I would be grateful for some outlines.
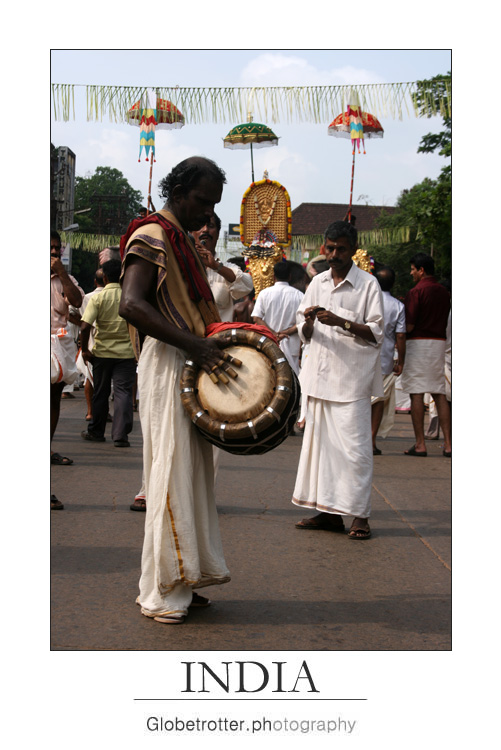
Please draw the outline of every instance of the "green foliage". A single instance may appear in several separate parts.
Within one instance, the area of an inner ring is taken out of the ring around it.
[[[402,192],[397,202],[397,211],[392,215],[382,216],[377,225],[382,228],[389,228],[403,226],[411,227],[411,242],[380,248],[374,248],[374,255],[378,262],[387,264],[394,268],[397,278],[393,293],[397,296],[403,295],[413,284],[409,271],[409,260],[415,252],[421,251],[432,255],[435,261],[435,274],[438,280],[451,276],[452,235],[452,199],[451,168],[449,164],[443,167],[438,178],[434,180],[426,178],[421,182]],[[431,153],[436,151],[447,159],[451,156],[451,116],[450,89],[451,77],[449,72],[446,76],[438,76],[426,81],[419,82],[419,88],[415,98],[416,105],[421,116],[430,116],[428,103],[431,96],[438,102],[446,99],[448,107],[442,108],[443,131],[436,134],[431,133],[423,136],[417,151],[421,153]]]
[[[72,256],[71,273],[76,279],[86,294],[94,289],[94,276],[99,264],[99,258],[98,253],[93,253],[77,248],[72,248]]]
[[[94,175],[83,177],[77,176],[75,180],[75,211],[91,208],[88,213],[79,214],[74,218],[80,227],[80,231],[86,233],[120,235],[126,231],[128,225],[133,218],[137,217],[142,204],[142,192],[133,189],[122,173],[118,169],[100,166],[96,168]]]

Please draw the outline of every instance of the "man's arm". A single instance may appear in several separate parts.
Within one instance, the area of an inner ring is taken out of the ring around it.
[[[90,334],[92,329],[92,325],[84,321],[81,322],[80,338],[82,357],[86,363],[92,360],[92,353],[88,350]]]
[[[325,325],[338,326],[349,331],[350,332],[366,341],[373,343],[377,343],[371,328],[367,325],[350,321],[335,314],[327,310],[322,310],[317,313],[317,320]],[[349,323],[349,328],[345,329],[345,323]]]
[[[406,343],[406,333],[396,333],[397,362],[393,369],[394,372],[399,376],[402,372],[405,361]]]
[[[70,278],[60,258],[53,257],[51,260],[51,273],[57,274],[62,283],[64,295],[69,303],[78,309],[81,305],[83,297],[79,289]]]
[[[194,361],[208,373],[215,367],[228,368],[221,363],[223,354],[221,350],[227,342],[200,337],[190,332],[179,329],[167,321],[163,316],[149,301],[156,291],[157,269],[155,265],[136,255],[131,255],[128,261],[123,280],[119,315],[143,333],[187,352]],[[225,355],[230,363],[231,359],[229,355]]]
[[[205,267],[210,268],[215,271],[230,284],[234,282],[236,278],[235,274],[232,269],[226,267],[223,263],[216,259],[214,255],[200,244],[196,243],[195,247]]]

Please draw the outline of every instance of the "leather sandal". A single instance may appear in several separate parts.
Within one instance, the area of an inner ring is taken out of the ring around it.
[[[403,452],[406,455],[421,457],[426,457],[427,455],[427,451],[418,451],[416,450],[416,446],[414,445],[409,449]]]

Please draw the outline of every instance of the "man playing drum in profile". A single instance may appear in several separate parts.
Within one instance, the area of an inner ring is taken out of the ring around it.
[[[138,383],[140,394],[140,414],[143,437],[143,460],[147,505],[138,602],[144,615],[165,623],[181,623],[190,605],[207,606],[209,600],[193,593],[193,588],[230,581],[221,543],[214,494],[212,446],[199,435],[182,405],[179,392],[180,377],[187,356],[207,372],[226,380],[225,369],[230,375],[232,358],[222,350],[223,345],[204,337],[206,326],[220,319],[200,258],[187,236],[188,231],[198,230],[208,222],[221,198],[225,175],[214,162],[200,157],[191,157],[178,164],[161,183],[167,202],[161,211],[131,225],[122,240],[124,251],[120,313],[139,333],[134,339],[144,338],[138,365]]]
[[[320,511],[317,515],[296,524],[298,528],[317,530],[344,531],[344,516],[354,516],[349,533],[350,539],[368,539],[371,534],[368,519],[370,515],[373,462],[371,430],[371,396],[384,395],[379,352],[383,339],[383,308],[382,293],[376,278],[356,266],[351,259],[357,248],[357,231],[349,222],[334,222],[325,231],[325,256],[331,269],[314,276],[298,309],[297,325],[302,341],[310,343],[309,354],[299,375],[303,397],[307,399],[306,421],[302,448],[292,503]]]

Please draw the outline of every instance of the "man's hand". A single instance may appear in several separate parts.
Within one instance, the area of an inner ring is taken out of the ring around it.
[[[92,363],[93,359],[93,357],[92,352],[91,352],[87,349],[82,349],[81,351],[83,360],[86,364],[91,363]]]
[[[302,330],[303,335],[308,339],[312,337],[315,319],[316,319],[318,312],[325,309],[317,305],[318,306],[312,306],[305,309],[304,314],[305,319]]]
[[[214,383],[220,381],[226,384],[229,380],[225,373],[234,379],[238,376],[237,372],[233,369],[232,365],[240,367],[242,362],[228,354],[224,349],[230,342],[230,337],[220,340],[216,340],[209,338],[202,338],[196,337],[192,345],[188,350],[191,359],[203,369],[209,376]]]
[[[51,274],[56,274],[59,278],[63,286],[63,293],[67,302],[77,308],[81,306],[83,297],[81,293],[71,280],[60,258],[51,256]]]
[[[66,274],[66,270],[63,263],[59,257],[51,257],[51,273],[58,275],[60,278],[62,274]]]
[[[323,309],[318,309],[316,316],[319,322],[326,325],[333,326],[344,326],[344,321],[339,316],[327,310]]]
[[[393,372],[398,376],[401,375],[401,374],[403,370],[403,366],[404,365],[396,363],[393,368]]]
[[[99,265],[101,266],[107,261],[112,259],[116,259],[120,260],[120,251],[115,249],[105,248],[99,254]]]
[[[216,260],[214,255],[210,251],[200,244],[196,243],[195,247],[205,267],[217,270],[220,262]]]

